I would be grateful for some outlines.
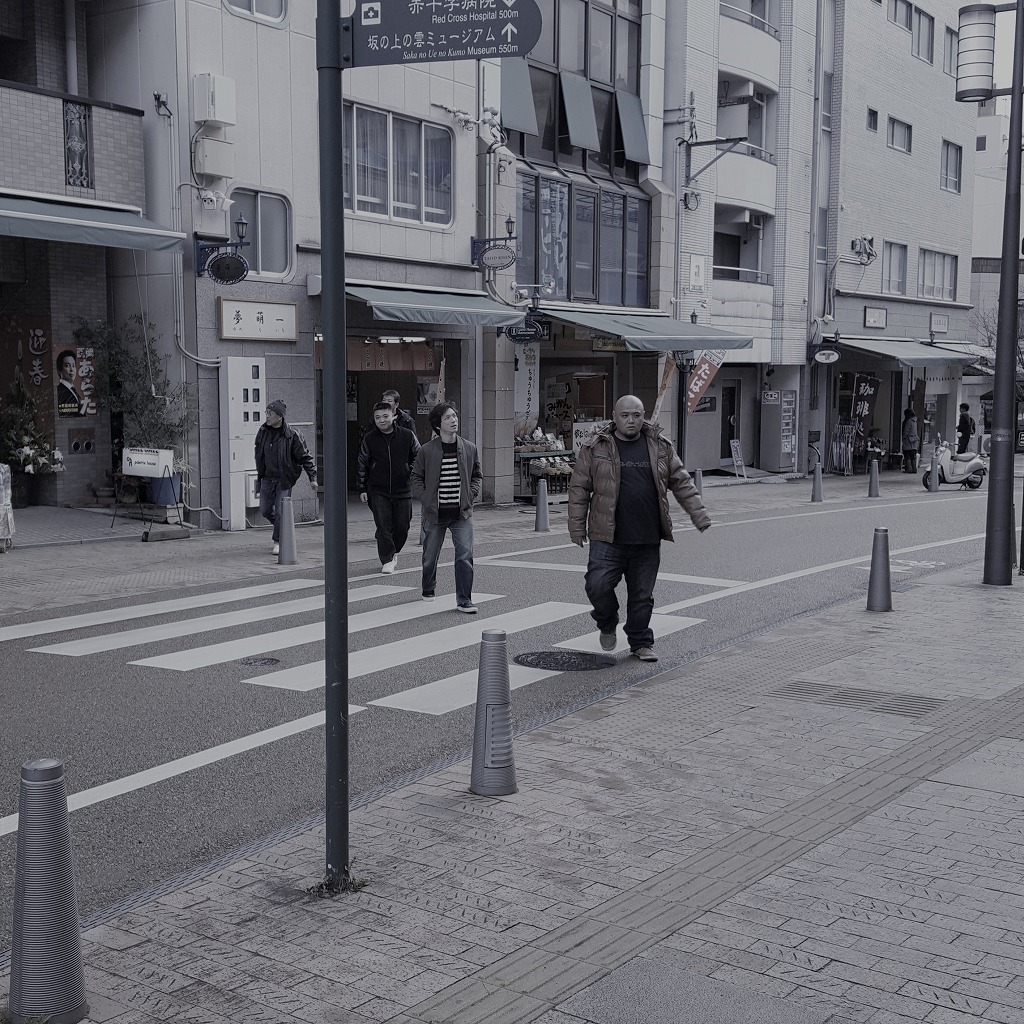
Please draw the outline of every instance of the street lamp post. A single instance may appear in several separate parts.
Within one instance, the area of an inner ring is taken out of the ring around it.
[[[973,4],[960,9],[956,101],[977,102],[1003,95],[1010,95],[1010,120],[1004,210],[992,414],[991,447],[983,583],[993,585],[1011,585],[1015,534],[1013,519],[1013,440],[1018,312],[1022,119],[1022,92],[1024,88],[1024,0],[1003,4]],[[1011,89],[993,89],[995,18],[997,12],[1016,12]]]

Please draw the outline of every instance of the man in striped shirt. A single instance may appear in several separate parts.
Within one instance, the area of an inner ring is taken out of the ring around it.
[[[472,507],[481,494],[482,478],[476,446],[458,434],[459,421],[457,409],[452,403],[442,402],[429,412],[429,423],[438,436],[420,448],[410,477],[412,494],[422,502],[422,519],[425,535],[422,554],[422,599],[429,602],[435,599],[437,563],[446,532],[450,530],[455,550],[456,610],[466,614],[475,614],[478,608],[472,603],[473,569],[473,532]]]

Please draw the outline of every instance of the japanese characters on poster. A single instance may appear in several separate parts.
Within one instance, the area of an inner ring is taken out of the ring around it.
[[[539,342],[516,346],[516,356],[514,418],[514,431],[517,436],[522,436],[530,433],[537,428],[540,410],[540,391],[539,384],[540,348]]]
[[[852,398],[851,419],[856,428],[855,433],[858,438],[867,438],[872,425],[875,406],[881,381],[869,374],[855,374],[854,389]]]
[[[93,348],[81,346],[58,346],[54,350],[55,399],[57,412],[60,417],[95,416],[98,412],[95,397],[95,354]]]

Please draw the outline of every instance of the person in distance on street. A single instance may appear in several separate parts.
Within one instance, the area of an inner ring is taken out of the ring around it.
[[[903,456],[903,467],[905,472],[913,474],[917,469],[917,459],[920,443],[917,420],[913,407],[909,407],[905,410],[901,434],[901,445]]]
[[[410,474],[420,447],[418,440],[412,431],[396,424],[392,405],[383,401],[374,405],[374,427],[367,431],[360,444],[357,462],[357,489],[364,504],[369,504],[376,527],[375,537],[383,574],[390,574],[397,569],[398,556],[407,541],[412,513]]]
[[[272,525],[272,554],[279,554],[279,519],[282,499],[289,495],[304,470],[313,488],[317,488],[316,469],[312,458],[300,433],[285,423],[286,405],[281,399],[268,403],[264,422],[258,430],[255,441],[255,455],[260,512]]]
[[[451,531],[455,552],[456,610],[473,615],[479,609],[472,603],[473,569],[473,506],[481,495],[482,477],[476,446],[458,434],[459,420],[456,407],[451,402],[441,402],[429,412],[429,423],[438,435],[419,449],[410,479],[413,496],[421,501],[425,540],[422,553],[422,600],[434,601],[437,564],[446,531]]]
[[[644,421],[644,406],[636,396],[626,395],[615,403],[612,422],[592,435],[580,448],[569,484],[568,501],[568,527],[571,540],[582,548],[589,537],[590,545],[585,587],[600,634],[601,649],[609,652],[616,647],[619,603],[614,590],[625,575],[627,594],[625,632],[632,655],[642,661],[657,662],[650,622],[654,606],[653,592],[660,564],[660,542],[673,539],[668,497],[670,490],[701,534],[711,526],[711,520],[688,473],[659,426]]]
[[[969,444],[970,438],[975,432],[975,423],[969,412],[969,405],[966,403],[961,403],[959,407],[959,414],[956,432],[957,438],[957,453],[962,454],[966,452]]]

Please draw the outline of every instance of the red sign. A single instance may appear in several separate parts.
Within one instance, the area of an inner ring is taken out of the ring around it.
[[[689,378],[687,390],[687,413],[692,414],[704,393],[713,380],[725,357],[725,350],[705,350],[701,354]]]

